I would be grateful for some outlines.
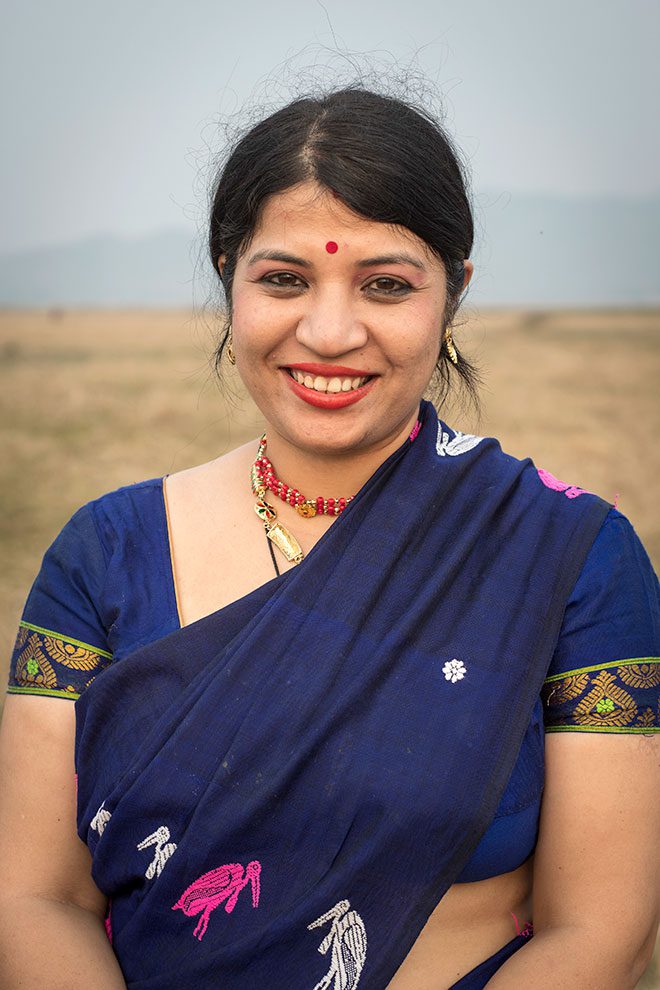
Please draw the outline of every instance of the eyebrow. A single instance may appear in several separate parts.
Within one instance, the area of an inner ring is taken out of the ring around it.
[[[405,252],[375,256],[363,259],[356,262],[356,267],[368,267],[393,264],[409,264],[422,271],[426,271],[424,264],[412,255]],[[262,260],[272,260],[297,265],[306,269],[313,268],[311,262],[299,257],[282,251],[263,249],[254,253],[248,260],[248,267]]]

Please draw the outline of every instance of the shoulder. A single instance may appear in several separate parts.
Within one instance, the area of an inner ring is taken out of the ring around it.
[[[447,458],[447,463],[469,459],[473,465],[489,475],[498,474],[520,478],[524,484],[539,493],[547,492],[563,495],[558,504],[573,502],[580,496],[590,496],[582,502],[597,499],[603,501],[597,493],[588,490],[575,483],[562,481],[549,471],[538,466],[531,456],[518,456],[507,451],[497,437],[493,436],[471,434],[449,426],[438,419],[435,447],[436,454],[441,458]],[[549,504],[556,500],[551,499]]]
[[[107,553],[111,542],[136,526],[142,518],[147,518],[156,510],[160,509],[163,499],[163,477],[158,477],[122,486],[103,494],[84,504],[72,518],[72,522],[76,518],[82,519],[87,518],[93,522],[99,539]]]
[[[616,508],[611,508],[600,527],[587,558],[576,589],[576,594],[589,583],[590,578],[600,578],[602,582],[610,578],[613,572],[625,580],[623,590],[631,583],[624,578],[633,579],[638,577],[654,598],[657,593],[658,581],[647,553],[631,521]]]
[[[236,477],[240,476],[244,484],[245,478],[245,473],[253,464],[259,440],[255,438],[243,443],[211,460],[167,475],[167,484],[169,488],[177,486],[193,489],[199,489],[211,484],[217,486],[219,481],[229,483]]]
[[[567,604],[563,630],[563,650],[572,650],[578,637],[582,642],[589,631],[592,641],[588,652],[605,661],[656,655],[660,652],[660,586],[651,561],[630,520],[616,509],[610,509],[595,537]]]
[[[116,488],[85,503],[74,512],[45,551],[40,568],[27,601],[23,618],[46,625],[40,618],[54,609],[63,609],[66,605],[81,610],[84,599],[90,603],[86,610],[102,612],[103,592],[113,557],[123,555],[123,548],[137,536],[142,539],[158,529],[163,510],[162,479],[156,478]]]
[[[46,550],[42,560],[39,577],[43,579],[51,573],[60,580],[65,572],[74,582],[87,584],[91,590],[98,589],[102,583],[109,561],[120,545],[134,533],[144,528],[145,521],[156,519],[163,503],[163,478],[157,478],[120,487],[88,501],[78,508],[65,523]]]
[[[154,518],[154,511],[160,508],[163,498],[163,478],[156,478],[120,487],[88,501],[78,508],[66,522],[46,550],[43,557],[39,577],[43,579],[51,574],[60,579],[66,573],[74,583],[86,583],[92,590],[102,583],[107,565],[117,545],[146,521]]]
[[[210,461],[166,476],[164,488],[168,511],[176,516],[179,523],[183,520],[189,526],[196,520],[202,522],[221,505],[230,506],[249,493],[249,473],[255,457],[258,441],[252,440]]]
[[[540,554],[543,547],[564,548],[571,561],[571,573],[565,575],[566,591],[570,590],[593,539],[612,506],[597,493],[571,482],[562,481],[546,469],[539,467],[529,456],[522,457],[509,453],[496,437],[474,435],[450,428],[439,421],[435,449],[443,465],[438,469],[446,473],[454,466],[456,475],[464,484],[464,489],[473,506],[490,505],[493,525],[506,515],[510,532],[507,536],[528,547],[536,546]]]

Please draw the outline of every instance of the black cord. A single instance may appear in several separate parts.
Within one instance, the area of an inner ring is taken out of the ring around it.
[[[277,577],[281,576],[280,570],[279,570],[275,555],[272,541],[268,537],[266,530],[266,537],[272,560],[275,570]]]

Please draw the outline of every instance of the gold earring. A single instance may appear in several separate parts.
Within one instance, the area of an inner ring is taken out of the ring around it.
[[[227,357],[231,365],[236,365],[236,359],[235,354],[233,348],[233,339],[232,330],[230,324],[229,332],[226,344]]]
[[[453,340],[451,328],[447,326],[444,336],[448,355],[454,365],[458,365],[458,355]]]

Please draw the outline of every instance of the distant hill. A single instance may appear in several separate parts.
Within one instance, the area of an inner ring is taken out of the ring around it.
[[[587,305],[596,306],[657,305],[660,301],[660,196],[647,199],[574,199],[539,196],[481,194],[476,204],[477,241],[473,300],[482,304],[517,304],[537,306]]]
[[[660,304],[660,199],[577,199],[488,192],[476,195],[477,240],[473,257],[477,269],[469,297],[470,303],[483,305],[562,306],[643,306]],[[0,307],[137,306],[187,307],[204,302],[208,291],[210,266],[198,237],[191,231],[174,228],[135,238],[101,235],[69,244],[0,255]],[[201,249],[202,263],[196,261]]]
[[[19,253],[0,255],[0,306],[33,307],[122,307],[143,306],[166,307],[189,307],[193,300],[193,278],[200,246],[193,233],[184,229],[169,229],[138,237],[131,238],[112,235],[99,235],[75,242],[35,249]],[[195,300],[199,303],[205,290],[201,279],[195,278]]]

